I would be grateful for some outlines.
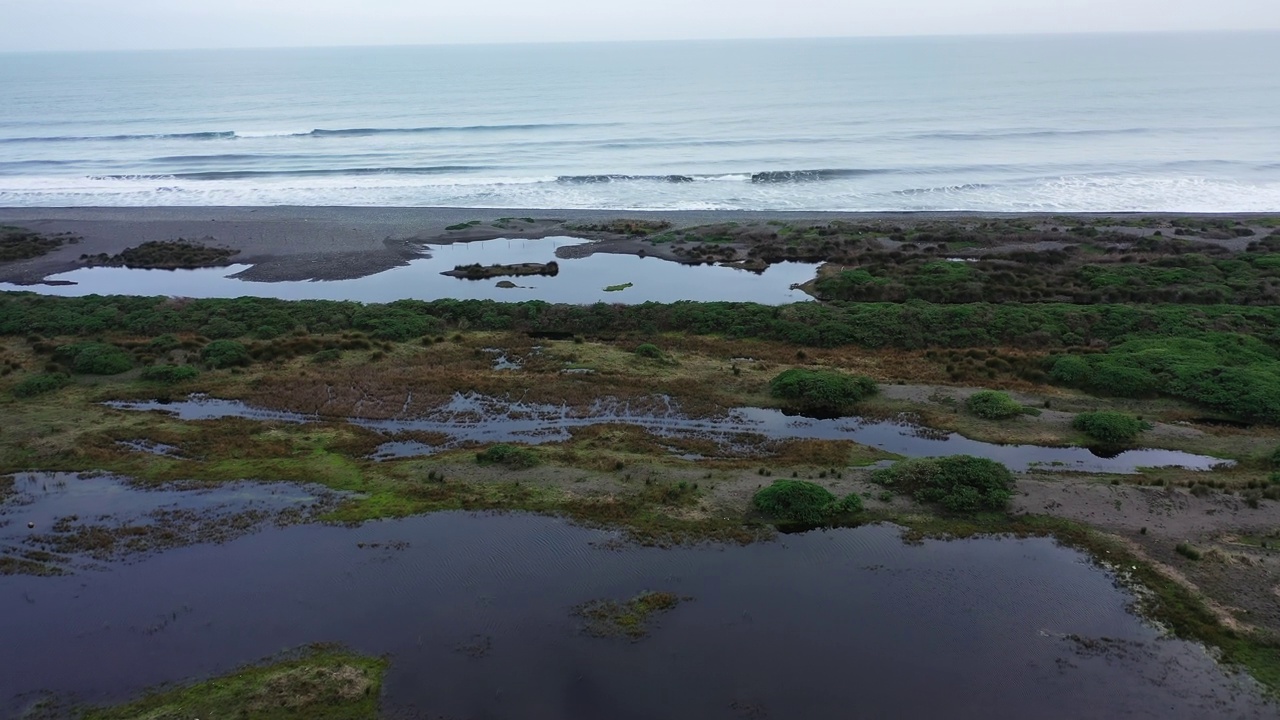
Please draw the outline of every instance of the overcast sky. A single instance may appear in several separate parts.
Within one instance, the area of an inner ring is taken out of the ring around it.
[[[1280,29],[1280,0],[0,0],[0,50],[252,47],[550,41],[1010,33]]]

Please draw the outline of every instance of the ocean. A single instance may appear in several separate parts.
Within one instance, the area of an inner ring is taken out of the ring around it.
[[[1280,211],[1280,34],[1239,34],[850,39],[29,54],[0,55],[0,206],[323,205],[549,208],[906,211]]]

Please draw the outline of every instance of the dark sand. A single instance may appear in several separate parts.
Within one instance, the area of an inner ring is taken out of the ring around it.
[[[542,237],[567,234],[604,240],[589,251],[635,253],[643,249],[650,255],[665,257],[669,250],[638,241],[571,231],[568,226],[623,218],[666,220],[681,228],[722,222],[763,223],[772,220],[791,222],[844,220],[857,221],[890,220],[904,223],[983,218],[1063,218],[1063,214],[779,212],[737,211],[680,211],[656,212],[585,210],[278,206],[274,207],[111,207],[89,208],[0,208],[0,225],[18,226],[45,233],[71,232],[84,239],[38,258],[8,263],[0,268],[0,282],[35,284],[50,275],[81,267],[80,254],[116,253],[144,242],[182,239],[238,249],[234,262],[253,265],[239,277],[261,281],[355,278],[403,265],[421,252],[420,245],[508,237]],[[1081,220],[1111,217],[1185,217],[1191,214],[1111,214],[1071,214]],[[533,218],[535,223],[516,222],[511,229],[501,230],[487,225],[501,218]],[[445,227],[479,220],[483,225],[467,231],[447,232]],[[1249,218],[1259,215],[1238,214],[1229,217]]]

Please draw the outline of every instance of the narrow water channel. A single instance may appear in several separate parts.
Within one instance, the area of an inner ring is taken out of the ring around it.
[[[1100,455],[1086,448],[991,444],[954,434],[930,431],[906,422],[873,421],[858,417],[823,419],[789,416],[776,409],[741,407],[712,418],[688,418],[672,403],[665,412],[634,411],[625,404],[603,398],[586,410],[575,410],[567,406],[513,402],[477,395],[455,394],[451,401],[421,417],[380,420],[348,417],[348,421],[389,434],[409,430],[441,433],[451,440],[438,448],[420,443],[390,442],[376,453],[379,457],[426,455],[467,442],[485,443],[510,442],[537,444],[569,440],[569,429],[604,423],[620,423],[640,426],[660,436],[710,438],[720,443],[726,452],[742,453],[741,436],[750,435],[776,440],[799,439],[849,440],[907,457],[932,457],[965,454],[997,460],[1018,473],[1040,467],[1053,470],[1126,474],[1144,467],[1179,467],[1204,471],[1233,461],[1165,449],[1136,449]],[[107,403],[117,409],[165,412],[186,420],[240,417],[269,421],[302,422],[317,421],[319,416],[255,408],[238,401],[194,395],[184,400],[167,402],[149,401]]]

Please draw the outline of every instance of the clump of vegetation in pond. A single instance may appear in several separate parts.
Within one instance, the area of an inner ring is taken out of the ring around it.
[[[604,289],[605,292],[619,292],[627,289],[635,285],[632,283],[628,282],[626,283],[618,284],[606,286]]]
[[[0,262],[28,259],[42,256],[60,247],[66,242],[79,243],[79,237],[67,233],[52,235],[47,235],[21,228],[9,226],[0,226]]]
[[[446,226],[446,231],[454,232],[466,230],[481,224],[481,220],[472,220],[465,222]]]
[[[165,269],[188,269],[224,266],[231,263],[231,257],[238,253],[238,250],[204,245],[180,239],[169,241],[149,241],[125,250],[114,256],[103,254],[82,256],[81,259],[95,265],[134,268]]]
[[[13,396],[21,398],[27,398],[55,391],[69,384],[71,380],[66,373],[40,373],[23,379],[12,390]]]
[[[201,351],[201,357],[208,366],[214,369],[248,365],[253,361],[248,350],[242,343],[232,340],[216,340],[207,344]]]
[[[96,375],[116,375],[130,370],[133,366],[132,356],[120,347],[106,343],[94,342],[87,342],[62,346],[56,349],[55,357],[68,365],[73,373]]]
[[[757,491],[753,498],[753,507],[763,515],[775,521],[805,525],[821,525],[862,510],[862,500],[855,492],[841,499],[823,487],[809,481],[784,479],[775,481],[770,485]]]
[[[520,447],[504,444],[499,444],[485,450],[476,455],[477,464],[486,465],[499,464],[511,469],[525,469],[533,467],[539,464],[539,456],[529,448]]]
[[[1109,411],[1080,413],[1072,420],[1072,427],[1087,434],[1093,439],[1108,445],[1122,445],[1132,442],[1141,433],[1152,428],[1150,423],[1127,414]]]
[[[183,365],[172,365],[168,364],[154,366],[146,368],[140,373],[140,380],[165,384],[175,384],[192,380],[198,376],[199,372],[195,367]]]
[[[385,659],[359,655],[334,648],[316,647],[296,657],[261,665],[242,668],[228,675],[181,687],[153,692],[134,702],[112,707],[90,709],[82,715],[83,720],[172,720],[194,718],[209,720],[230,720],[234,718],[262,718],[268,720],[375,720],[379,717],[381,689],[387,664]]]
[[[1015,483],[1014,475],[1003,465],[992,460],[963,455],[941,458],[917,458],[900,461],[891,467],[875,471],[872,480],[924,503],[935,503],[950,511],[966,513],[987,510],[997,511],[1007,509]]]
[[[784,400],[799,410],[831,414],[840,414],[848,411],[858,402],[875,394],[878,390],[875,381],[868,377],[848,375],[837,371],[800,368],[792,368],[781,373],[772,379],[769,386],[771,395]]]
[[[674,610],[683,600],[688,600],[670,592],[651,591],[642,593],[626,601],[607,600],[594,600],[575,607],[573,613],[585,621],[584,630],[594,637],[625,637],[635,641],[647,636],[656,615]]]
[[[1005,420],[1024,414],[1024,408],[1006,393],[992,390],[983,390],[973,394],[966,399],[965,406],[969,412],[981,418],[993,420]]]

